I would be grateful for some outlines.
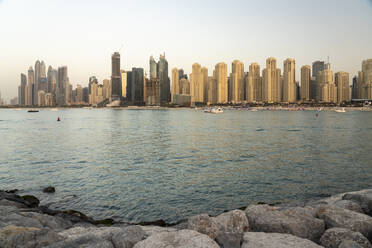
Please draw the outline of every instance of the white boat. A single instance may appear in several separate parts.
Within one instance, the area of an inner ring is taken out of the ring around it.
[[[217,114],[223,113],[224,112],[222,108],[220,107],[216,108],[211,109],[210,113]]]
[[[345,108],[341,108],[343,109],[336,109],[335,112],[340,113],[345,113],[346,112]]]

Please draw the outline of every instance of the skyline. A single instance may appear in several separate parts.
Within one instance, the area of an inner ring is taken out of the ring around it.
[[[68,65],[70,80],[74,87],[78,84],[87,85],[89,77],[95,75],[101,82],[111,75],[109,56],[123,45],[121,64],[121,68],[127,70],[133,67],[142,67],[148,72],[148,59],[151,54],[155,57],[166,52],[170,70],[175,67],[184,69],[187,74],[192,73],[192,64],[198,63],[212,71],[217,62],[226,62],[231,73],[231,64],[236,58],[246,65],[256,62],[263,67],[268,57],[276,57],[279,68],[283,70],[283,60],[293,57],[296,61],[296,80],[300,82],[300,69],[302,65],[308,65],[317,60],[327,60],[328,55],[334,71],[345,71],[350,73],[350,77],[356,76],[361,67],[361,61],[371,57],[372,39],[368,32],[368,28],[372,23],[372,2],[366,0],[352,1],[325,1],[300,2],[288,0],[279,2],[267,1],[260,3],[239,1],[235,1],[229,5],[222,5],[220,1],[206,1],[202,3],[195,1],[176,3],[161,1],[155,6],[150,1],[124,2],[112,4],[106,4],[100,1],[81,1],[77,3],[57,1],[6,1],[0,1],[0,21],[11,25],[0,27],[2,41],[0,67],[0,92],[7,101],[17,95],[17,87],[20,82],[20,73],[26,73],[25,69],[34,64],[36,59],[43,60],[55,68],[64,65]],[[56,34],[62,34],[66,38],[62,39]],[[278,28],[271,29],[273,22]],[[38,29],[37,23],[44,24]],[[68,9],[69,17],[65,18]],[[229,14],[221,18],[225,12]],[[307,27],[302,30],[298,27]]]

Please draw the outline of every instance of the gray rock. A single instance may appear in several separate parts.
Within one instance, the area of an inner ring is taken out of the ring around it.
[[[364,211],[363,210],[359,204],[353,201],[349,200],[339,200],[334,203],[334,206],[341,208],[346,209],[360,213],[364,213]]]
[[[372,217],[364,214],[359,213],[349,210],[327,205],[327,206],[320,206],[317,212],[317,216],[325,221],[327,228],[339,227],[349,229],[356,232],[360,232],[363,235],[370,240],[372,240]]]
[[[202,214],[188,218],[188,229],[196,231],[200,233],[208,235],[211,239],[216,239],[219,233],[221,228],[219,224],[215,221],[215,219],[206,214]]]
[[[0,247],[16,247],[31,248],[35,248],[44,247],[60,241],[62,240],[62,237],[58,235],[55,231],[48,229],[42,229],[22,227],[12,226],[8,226],[0,231],[2,238],[0,238]],[[4,236],[6,237],[4,240]]]
[[[317,219],[313,217],[312,208],[303,208],[299,207],[282,209],[278,207],[274,207],[267,205],[251,205],[245,210],[251,230],[257,232],[280,233],[292,234],[301,238],[305,238],[317,242],[325,230],[325,226],[323,220]]]
[[[202,234],[192,230],[179,230],[181,231],[169,232],[164,232],[152,235],[148,238],[144,240],[137,243],[134,248],[179,248],[219,248],[219,245],[205,234]]]
[[[70,228],[74,225],[69,221],[57,216],[51,216],[49,215],[32,212],[27,212],[25,213],[21,212],[20,215],[27,218],[31,218],[36,220],[41,223],[42,226],[52,229],[56,231],[60,231],[65,229]]]
[[[18,208],[27,208],[27,206],[25,204],[17,202],[11,201],[5,199],[1,199],[0,202],[1,209],[4,206],[12,206]]]
[[[327,248],[338,248],[342,241],[349,240],[356,242],[359,245],[364,248],[372,248],[372,246],[368,239],[364,237],[361,233],[342,228],[331,228],[326,231],[323,235],[320,240],[320,244],[323,246]]]
[[[189,218],[188,223],[188,229],[194,230],[200,233],[208,235],[210,238],[214,239],[223,247],[239,247],[243,237],[244,232],[248,231],[249,227],[249,223],[244,211],[238,210],[228,212],[224,213],[216,217],[210,217],[205,214],[203,214]]]
[[[339,248],[362,248],[362,246],[361,246],[357,243],[353,241],[349,240],[346,240],[342,242],[341,243],[338,247]]]
[[[137,243],[145,238],[145,233],[140,226],[130,226],[128,227],[123,228],[121,232],[113,234],[112,239],[111,237],[112,243],[113,243],[115,248],[131,248]]]
[[[145,237],[147,237],[152,236],[152,235],[161,233],[166,232],[174,232],[178,230],[174,228],[161,227],[157,226],[141,226],[141,227],[145,233]]]
[[[17,226],[32,227],[38,228],[41,229],[43,228],[43,225],[36,219],[31,218],[27,217],[24,216],[19,213],[13,212],[11,212],[6,215],[0,215],[0,228],[3,227],[11,225]]]
[[[111,242],[95,236],[93,234],[89,234],[87,235],[81,236],[77,236],[73,238],[55,243],[49,246],[46,247],[48,248],[114,248],[113,244]]]
[[[365,190],[357,192],[353,192],[345,194],[343,197],[344,200],[350,200],[360,205],[364,212],[365,213],[371,216],[372,216],[372,189],[368,190]]]
[[[272,233],[252,232],[248,232],[244,234],[244,241],[241,247],[244,248],[289,248],[287,247],[296,248],[320,248],[322,247],[313,242],[309,240],[300,238],[296,236],[290,234]]]

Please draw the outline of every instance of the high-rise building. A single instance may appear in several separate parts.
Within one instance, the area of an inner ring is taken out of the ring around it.
[[[67,98],[68,100],[68,95],[66,94],[66,90],[68,94],[69,88],[68,90],[69,86],[67,71],[67,66],[63,66],[58,68],[57,86],[56,89],[56,104],[59,106],[63,106],[67,104],[66,99]]]
[[[190,83],[188,79],[184,77],[182,79],[181,77],[180,84],[180,94],[185,95],[190,95]]]
[[[46,66],[44,62],[45,61],[41,61],[40,66],[40,78],[46,78]]]
[[[180,77],[179,72],[180,72],[177,68],[173,68],[175,69],[172,69],[172,88],[171,93],[172,95],[179,94],[180,94]]]
[[[244,86],[244,64],[238,60],[234,60],[232,64],[232,73],[230,74],[231,86],[231,101],[234,103],[239,103],[243,102],[245,97],[244,94],[245,91]]]
[[[281,70],[276,68],[276,59],[274,58],[268,58],[266,61],[266,67],[263,71],[262,75],[263,77],[262,82],[263,80],[262,87],[262,101],[267,102],[279,102],[282,100],[281,97],[282,94],[281,89]]]
[[[227,64],[222,62],[217,64],[216,63],[214,76],[216,81],[217,87],[217,103],[222,104],[227,103],[228,101],[228,83],[227,68]]]
[[[295,60],[293,59],[286,59],[284,62],[283,83],[282,93],[283,97],[282,101],[291,103],[295,103],[297,101],[297,97],[295,73]]]
[[[26,93],[27,95],[26,89],[27,83],[27,79],[26,75],[22,73],[21,76],[21,83],[19,87],[18,95],[19,105],[21,106],[25,106],[26,104]]]
[[[89,103],[89,89],[88,87],[84,87],[83,90],[83,103]]]
[[[194,103],[203,103],[204,101],[204,83],[203,81],[204,79],[201,68],[201,65],[195,62],[192,66],[192,72],[190,75],[190,88],[191,102]]]
[[[34,88],[35,76],[34,71],[32,67],[33,66],[30,66],[28,72],[27,89],[27,95],[26,93],[27,99],[26,104],[27,106],[31,106],[35,104],[34,97]]]
[[[131,102],[135,104],[143,104],[144,102],[144,72],[143,68],[132,68],[132,70],[131,77],[132,75],[131,84],[131,98],[132,96]]]
[[[89,84],[88,85],[89,91],[89,95],[91,92],[91,84],[95,83],[98,84],[98,80],[95,76],[91,76],[89,79]]]
[[[311,77],[311,66],[307,65],[301,67],[301,83],[300,92],[301,100],[306,101],[312,100],[311,99],[310,89]]]
[[[356,88],[357,93],[356,94],[358,99],[372,99],[372,59],[367,59],[362,62],[362,71],[359,72],[358,75],[357,79]]]
[[[248,75],[246,78],[246,101],[249,102],[258,102],[262,101],[262,79],[260,75],[260,67],[257,63],[253,63],[249,66],[249,70]]]
[[[77,84],[76,89],[75,103],[76,104],[82,104],[83,102],[83,87],[79,84]]]
[[[112,95],[111,93],[112,100],[119,100],[121,95],[121,82],[120,63],[120,56],[119,52],[115,52],[112,56],[111,58],[112,62],[112,70],[111,79]]]
[[[159,80],[160,86],[160,98],[161,104],[166,104],[170,102],[170,96],[171,98],[170,89],[170,80],[168,70],[168,62],[165,57],[165,53],[164,55],[160,55],[159,60],[157,66],[157,75]]]
[[[350,88],[349,79],[349,73],[345,72],[337,72],[335,75],[335,84],[337,88],[337,103],[341,104],[339,103],[350,101],[349,92]]]
[[[152,55],[150,58],[149,64],[150,62],[150,80],[153,79],[154,79],[158,78],[157,71],[157,63],[153,57]]]
[[[35,71],[34,88],[34,93],[33,91],[34,97],[34,104],[37,105],[38,95],[38,93],[40,85],[41,78],[40,67],[40,62],[38,59],[35,63]]]
[[[112,88],[110,79],[104,79],[103,82],[103,96],[104,100],[106,99],[110,99],[112,94]]]
[[[217,104],[217,82],[215,77],[214,76],[212,77],[208,77],[207,82],[207,88],[208,92],[207,96],[208,98],[206,102],[209,104]]]
[[[330,64],[326,64],[324,70],[318,73],[317,82],[318,80],[317,87],[318,91],[317,96],[317,101],[337,103],[337,88],[335,84],[334,83],[334,76],[333,72],[330,67]]]
[[[316,78],[317,77],[319,72],[323,71],[325,68],[325,62],[323,61],[315,61],[314,63],[313,61],[312,68],[312,76]]]
[[[43,90],[39,90],[38,93],[38,106],[45,106],[45,92]]]
[[[121,70],[121,88],[122,92],[121,95],[123,99],[127,101],[127,72],[123,70]]]

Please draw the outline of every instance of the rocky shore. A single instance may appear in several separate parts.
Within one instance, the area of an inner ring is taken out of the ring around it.
[[[233,248],[237,247],[248,248],[276,248],[287,247],[310,248],[322,247],[333,248],[372,248],[372,189],[340,194],[319,200],[293,205],[270,205],[266,204],[250,205],[243,209],[230,211],[214,217],[204,214],[191,217],[186,221],[173,226],[168,226],[162,221],[147,223],[132,224],[126,223],[116,223],[110,219],[97,221],[77,211],[56,211],[39,205],[39,200],[32,196],[18,196],[15,191],[0,191],[0,248],[37,248],[41,247],[58,248],[92,247],[101,248],[148,248],[152,247],[161,248],[184,248],[188,247],[201,248]]]

